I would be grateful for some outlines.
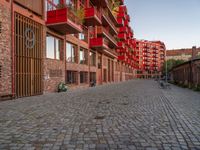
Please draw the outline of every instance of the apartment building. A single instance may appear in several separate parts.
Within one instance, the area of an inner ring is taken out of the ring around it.
[[[159,41],[153,41],[141,40],[137,40],[136,43],[136,51],[138,51],[139,55],[138,67],[137,72],[137,77],[140,78],[146,78],[159,77],[161,74],[161,70],[165,60],[165,49],[166,51],[165,45],[163,42]]]
[[[48,92],[56,92],[58,84],[62,82],[66,84],[71,88],[84,87],[89,87],[91,82],[96,82],[97,85],[128,80],[135,77],[135,69],[137,66],[135,52],[136,42],[133,31],[129,25],[130,18],[126,7],[123,0],[120,0],[120,3],[114,0],[25,0],[1,0],[0,3],[0,89],[0,97],[13,97],[17,98],[42,94]]]

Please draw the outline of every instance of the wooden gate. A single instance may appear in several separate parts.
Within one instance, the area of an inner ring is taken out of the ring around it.
[[[15,13],[15,58],[16,66],[15,68],[16,72],[15,85],[16,97],[20,97],[36,95],[42,94],[42,42],[43,40],[42,25],[32,20],[17,13]]]

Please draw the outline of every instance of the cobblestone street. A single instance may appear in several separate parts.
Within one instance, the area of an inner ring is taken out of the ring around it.
[[[134,80],[116,84],[103,85],[93,88],[71,91],[64,93],[48,94],[34,97],[30,97],[9,101],[0,102],[0,149],[19,149],[30,150],[35,149],[39,150],[42,149],[64,150],[69,149],[120,149],[124,150],[128,149],[132,150],[136,149],[141,150],[172,149],[176,150],[183,149],[187,149],[200,150],[200,93],[194,92],[190,90],[172,86],[171,89],[161,89],[156,81],[150,80]]]

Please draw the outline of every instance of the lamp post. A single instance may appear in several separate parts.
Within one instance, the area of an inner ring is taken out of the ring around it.
[[[165,81],[167,84],[167,75],[168,77],[167,69],[168,65],[167,67],[167,60],[166,53],[166,49],[165,52]]]

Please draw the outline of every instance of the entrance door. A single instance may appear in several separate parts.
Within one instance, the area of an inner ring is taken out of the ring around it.
[[[98,54],[98,67],[97,65],[98,69],[97,73],[98,81],[96,81],[100,84],[102,84],[102,55],[100,54]]]
[[[20,97],[36,95],[42,94],[42,43],[43,39],[41,38],[43,37],[42,30],[42,25],[36,22],[17,13],[15,13],[15,74],[16,72],[15,81],[15,85],[16,97]]]
[[[110,59],[108,59],[108,82],[111,82],[111,69],[110,64],[111,66],[110,62]]]

